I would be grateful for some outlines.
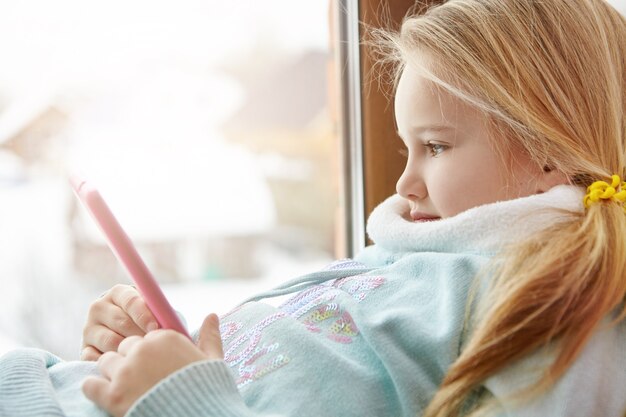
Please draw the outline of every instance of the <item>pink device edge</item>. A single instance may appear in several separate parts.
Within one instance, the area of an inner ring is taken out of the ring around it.
[[[68,179],[76,195],[98,225],[104,235],[108,245],[118,259],[123,265],[140,292],[150,310],[154,315],[161,328],[175,330],[191,339],[181,320],[166,298],[154,277],[145,264],[132,242],[115,217],[102,196],[96,188],[83,178],[73,175]]]

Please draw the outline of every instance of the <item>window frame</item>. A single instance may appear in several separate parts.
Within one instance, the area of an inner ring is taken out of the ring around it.
[[[401,145],[396,135],[392,96],[379,85],[376,63],[363,42],[366,38],[365,28],[385,27],[389,29],[397,29],[406,15],[416,7],[416,0],[337,0],[335,12],[338,17],[338,54],[337,58],[341,101],[340,105],[343,174],[342,195],[345,223],[345,254],[353,256],[370,243],[366,237],[366,220],[375,207],[395,192],[395,184],[404,169],[405,161],[398,151]],[[429,0],[419,3],[420,11],[424,11],[430,5],[441,1]]]

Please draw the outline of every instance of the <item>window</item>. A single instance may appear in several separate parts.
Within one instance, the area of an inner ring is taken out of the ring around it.
[[[341,165],[338,119],[333,113],[338,92],[331,82],[333,71],[329,10],[335,3],[278,0],[229,2],[196,0],[87,3],[76,0],[34,1],[0,4],[0,51],[3,57],[0,96],[0,352],[14,345],[40,346],[67,359],[76,358],[88,305],[112,284],[129,282],[91,220],[72,194],[65,178],[69,172],[80,171],[97,185],[176,308],[194,329],[211,310],[222,314],[249,294],[321,267],[343,252],[340,187]]]

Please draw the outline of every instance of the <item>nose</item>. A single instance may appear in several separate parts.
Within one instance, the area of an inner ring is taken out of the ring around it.
[[[408,163],[404,171],[396,183],[396,190],[399,195],[408,200],[420,200],[424,198],[428,195],[426,185],[423,179],[419,173],[416,167],[413,167]]]

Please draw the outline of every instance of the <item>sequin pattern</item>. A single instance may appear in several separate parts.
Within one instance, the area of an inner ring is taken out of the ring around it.
[[[328,339],[341,344],[351,344],[354,338],[359,335],[359,330],[352,316],[336,301],[341,294],[348,294],[357,302],[364,300],[371,291],[381,286],[385,281],[385,277],[377,276],[359,275],[332,280],[322,284],[313,286],[296,294],[278,307],[278,311],[264,318],[248,330],[238,336],[244,326],[241,322],[223,320],[234,316],[232,312],[224,316],[220,329],[225,348],[225,360],[231,368],[236,369],[238,387],[242,387],[288,364],[291,360],[278,341],[267,340],[264,330],[277,321],[289,317],[296,319],[303,323],[306,329],[313,333],[321,333]],[[331,270],[354,268],[362,265],[350,260],[340,260],[325,268]]]
[[[334,300],[342,292],[350,294],[358,302],[364,300],[370,291],[382,285],[385,281],[384,277],[354,276],[334,280],[328,285],[324,285],[324,292],[318,289],[314,292],[298,295],[282,307],[289,312],[289,307],[298,306],[299,308],[290,314],[298,318],[304,316],[302,320],[308,330],[317,333],[325,333],[328,338],[336,342],[346,344],[352,342],[353,338],[360,333],[350,313],[342,309]]]

